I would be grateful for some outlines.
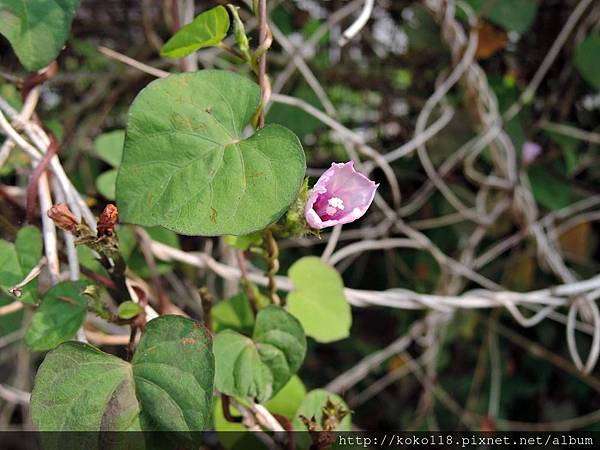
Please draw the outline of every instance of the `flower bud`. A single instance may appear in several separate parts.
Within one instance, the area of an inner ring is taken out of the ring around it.
[[[56,226],[63,230],[70,232],[74,232],[79,224],[79,222],[67,205],[63,203],[59,203],[51,207],[47,212],[48,217],[53,220]]]
[[[118,221],[118,212],[117,207],[113,204],[107,204],[100,216],[98,220],[97,227],[97,231],[98,237],[111,236],[113,235],[115,227]]]
[[[522,148],[522,154],[523,162],[527,164],[531,164],[541,155],[542,151],[542,147],[538,144],[534,142],[525,142]]]

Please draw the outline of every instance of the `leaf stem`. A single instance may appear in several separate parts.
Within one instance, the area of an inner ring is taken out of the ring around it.
[[[208,330],[212,333],[213,329],[212,315],[211,311],[214,301],[212,294],[209,291],[207,287],[202,287],[198,290],[202,304],[204,324]]]
[[[266,0],[253,0],[253,6],[254,12],[257,16],[259,21],[259,44],[257,49],[253,53],[249,62],[252,69],[257,74],[258,80],[261,90],[261,101],[259,106],[253,117],[252,122],[255,128],[262,128],[265,124],[265,108],[271,96],[271,84],[267,74],[267,51],[270,47],[272,43],[272,34],[268,24]],[[252,284],[248,279],[245,262],[245,254],[241,251],[237,251],[237,257],[240,269],[242,275],[241,280],[242,286],[251,306],[253,312],[256,317],[257,311],[257,302]],[[268,243],[268,248],[275,249],[275,259],[267,258],[269,265],[269,274],[274,268],[275,270],[272,276],[269,276],[269,296],[271,303],[279,305],[280,301],[276,293],[276,289],[274,275],[278,269],[278,263],[277,256],[278,254],[277,245],[270,231],[266,231],[274,245]]]
[[[266,0],[258,0],[258,11],[256,11],[259,21],[259,47],[255,50],[252,60],[258,59],[258,79],[261,90],[261,103],[257,112],[256,119],[257,128],[262,128],[265,124],[265,107],[269,100],[271,93],[271,85],[267,75],[267,51],[270,47],[272,43],[272,35],[268,24]]]
[[[268,278],[268,295],[272,304],[277,305],[285,306],[277,294],[277,289],[275,280],[275,276],[279,269],[279,259],[278,261],[279,251],[277,242],[273,235],[272,231],[269,228],[265,233],[267,257],[267,262],[268,268],[266,274]]]
[[[241,249],[236,251],[236,256],[241,273],[241,277],[240,281],[245,294],[249,302],[254,316],[256,316],[258,310],[257,301],[253,287],[251,282],[248,277],[246,266],[246,262],[244,253]]]
[[[244,62],[248,61],[247,57],[243,53],[227,43],[222,42],[217,45],[217,46],[242,62]]]

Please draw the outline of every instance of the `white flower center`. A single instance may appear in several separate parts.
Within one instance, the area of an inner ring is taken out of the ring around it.
[[[328,200],[328,204],[332,207],[340,210],[344,210],[344,204],[342,199],[337,197],[332,197]]]
[[[326,213],[330,216],[332,216],[338,212],[338,210],[344,210],[344,205],[343,200],[337,197],[331,197],[328,201],[328,205],[326,209]]]

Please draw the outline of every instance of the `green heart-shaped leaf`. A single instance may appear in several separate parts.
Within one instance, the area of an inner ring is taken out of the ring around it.
[[[132,381],[130,364],[116,357],[103,352],[90,345],[77,342],[67,342],[62,344],[48,354],[37,373],[31,401],[33,423],[41,431],[86,431],[139,429],[139,408]]]
[[[123,221],[149,226],[160,225],[182,234],[195,235],[248,234],[263,228],[279,219],[296,198],[302,183],[305,169],[305,158],[299,139],[289,129],[269,124],[247,139],[243,139],[242,133],[260,102],[260,90],[256,84],[232,72],[207,70],[194,73],[177,74],[152,82],[138,95],[131,108],[127,127],[123,158],[117,179],[116,198]]]
[[[194,321],[178,316],[161,316],[148,323],[131,364],[86,344],[75,342],[64,343],[49,353],[38,371],[31,399],[32,419],[37,428],[42,431],[123,431],[127,430],[188,431],[199,431],[208,428],[211,418],[214,371],[214,361],[209,333]]]
[[[75,336],[85,319],[87,311],[87,299],[83,292],[87,284],[81,280],[76,282],[65,282],[58,284],[47,291],[43,298],[40,306],[34,314],[25,337],[26,344],[34,351],[41,351],[48,350]]]
[[[349,336],[352,320],[351,309],[343,293],[343,280],[337,271],[318,257],[303,257],[297,261],[290,267],[288,274],[294,284],[294,290],[287,296],[288,309],[300,322],[304,328],[307,335],[313,337],[316,341],[326,343],[342,339]]]
[[[292,316],[280,307],[269,306],[258,312],[252,339],[230,330],[223,331],[216,336],[214,345],[216,364],[216,373],[215,382],[218,390],[228,395],[255,398],[260,402],[268,400],[281,389],[300,367],[306,352],[306,339],[300,323]]]
[[[0,0],[0,33],[6,36],[24,67],[31,71],[39,70],[54,60],[63,46],[68,36],[72,20],[79,6],[80,0]]]
[[[174,58],[182,58],[202,48],[214,46],[220,43],[225,37],[230,25],[229,16],[224,6],[219,5],[200,14],[191,22],[181,28],[160,50],[161,55]]]

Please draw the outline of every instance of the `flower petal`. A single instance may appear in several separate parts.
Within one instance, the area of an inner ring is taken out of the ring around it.
[[[528,164],[532,163],[542,152],[542,147],[538,144],[534,142],[524,142],[522,149],[522,157],[524,162]]]
[[[332,163],[331,167],[323,173],[311,191],[305,209],[305,217],[309,225],[313,228],[320,229],[338,224],[349,223],[361,217],[366,211],[372,202],[378,185],[354,169],[352,161],[345,163]]]

